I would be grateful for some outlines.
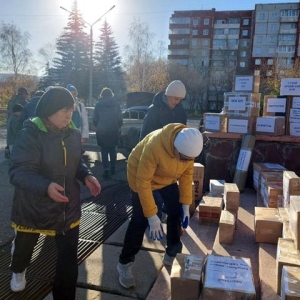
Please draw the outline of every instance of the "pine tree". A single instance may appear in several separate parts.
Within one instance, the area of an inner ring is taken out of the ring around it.
[[[111,88],[116,96],[120,97],[124,96],[125,90],[125,86],[124,73],[121,67],[121,56],[120,58],[118,47],[113,36],[113,32],[110,25],[105,21],[100,31],[101,33],[99,39],[100,41],[95,44],[95,54],[94,56],[95,60],[94,69],[95,73],[94,77],[96,81],[94,85],[98,90],[99,93],[103,87],[107,87]]]
[[[77,3],[75,0],[72,10],[72,12],[69,17],[69,21],[62,34],[56,44],[58,57],[54,59],[54,68],[56,73],[56,77],[60,85],[65,86],[70,83],[76,87],[81,97],[87,98],[89,89],[89,36],[83,31],[85,27],[84,22],[80,13],[77,9]]]

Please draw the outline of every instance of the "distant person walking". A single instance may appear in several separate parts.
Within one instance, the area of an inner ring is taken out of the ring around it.
[[[20,104],[15,104],[12,109],[12,112],[9,117],[7,123],[7,144],[9,148],[9,152],[11,153],[12,149],[16,139],[18,133],[21,129],[22,128],[22,124],[20,121],[20,116],[22,112],[23,108],[24,107]]]
[[[140,136],[141,141],[147,134],[168,124],[173,123],[178,123],[187,124],[187,115],[181,102],[185,98],[186,94],[186,89],[183,83],[179,80],[175,80],[170,83],[167,87],[165,91],[160,92],[154,96],[152,104],[149,108],[143,123]]]
[[[148,226],[149,230],[149,236],[154,240],[159,240],[163,238],[164,234],[161,222],[157,214],[158,210],[153,197],[153,191],[158,190],[162,196],[168,216],[166,237],[167,243],[166,252],[163,259],[164,265],[172,265],[173,261],[177,253],[182,252],[182,244],[181,240],[182,228],[187,228],[189,224],[189,206],[192,202],[192,188],[194,160],[201,152],[203,147],[203,141],[202,136],[199,130],[194,128],[190,128],[185,125],[177,123],[173,123],[154,131],[149,134],[133,149],[128,158],[127,171],[127,178],[131,191],[133,212],[124,239],[124,245],[122,249],[117,267],[119,274],[119,281],[122,286],[126,288],[134,287],[136,283],[132,271],[132,266],[135,260],[135,256],[139,251],[142,245],[143,237]]]
[[[24,107],[20,116],[20,121],[22,126],[24,122],[26,119],[31,118],[35,117],[35,112],[37,104],[40,99],[44,93],[45,92],[41,90],[37,90],[34,95],[30,100]]]
[[[12,224],[16,234],[12,246],[12,259],[10,268],[13,273],[10,285],[12,291],[17,292],[24,290],[26,286],[26,270],[29,265],[34,248],[41,234],[54,236],[58,253],[55,274],[52,291],[54,300],[63,299],[74,300],[75,298],[78,269],[77,251],[79,236],[79,228],[81,213],[80,186],[78,180],[87,186],[93,196],[99,194],[101,187],[98,181],[84,163],[82,159],[82,145],[80,132],[76,129],[71,120],[75,105],[74,99],[68,90],[62,87],[52,87],[42,96],[36,108],[36,118],[26,120],[22,129],[17,136],[11,155],[9,172],[10,182],[15,188],[11,216]]]
[[[28,91],[26,87],[20,87],[17,92],[17,95],[13,96],[9,102],[8,103],[7,109],[8,115],[8,119],[11,113],[12,113],[12,109],[15,104],[20,104],[24,107],[28,102],[29,96],[30,98],[30,94]]]
[[[96,104],[93,117],[93,123],[96,128],[96,133],[97,143],[101,148],[101,154],[104,171],[103,176],[106,179],[115,174],[116,155],[116,147],[118,143],[120,135],[120,130],[123,123],[123,120],[121,111],[120,106],[111,89],[106,87],[101,90],[99,101]],[[110,159],[110,167],[109,165],[109,161],[108,156]]]
[[[66,88],[69,90],[73,97],[75,101],[75,105],[76,107],[73,113],[72,120],[77,128],[80,130],[82,138],[82,142],[85,143],[88,141],[89,137],[89,127],[88,116],[86,108],[84,104],[80,102],[80,101],[77,96],[78,96],[78,92],[75,86],[68,84]]]

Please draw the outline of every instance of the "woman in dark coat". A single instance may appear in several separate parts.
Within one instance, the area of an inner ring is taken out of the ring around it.
[[[82,148],[80,132],[75,127],[71,120],[74,109],[74,100],[70,92],[61,87],[53,87],[42,96],[37,105],[36,118],[25,120],[23,129],[19,132],[11,154],[9,173],[10,181],[15,187],[11,218],[16,234],[11,251],[12,255],[11,269],[13,273],[11,283],[11,291],[18,292],[24,290],[26,285],[25,273],[30,261],[35,246],[41,233],[55,237],[58,253],[55,276],[52,290],[54,299],[75,300],[78,269],[77,256],[77,249],[79,237],[79,226],[81,214],[80,186],[77,180],[79,180],[88,187],[92,195],[97,195],[101,189],[99,182],[92,174],[82,160]]]
[[[93,118],[93,123],[96,128],[96,133],[97,143],[101,148],[101,154],[103,166],[104,170],[103,177],[107,179],[111,175],[115,174],[116,152],[116,147],[118,143],[120,135],[120,129],[123,123],[123,120],[121,111],[120,106],[115,98],[113,93],[111,89],[104,87],[100,94],[100,98],[95,107]],[[109,164],[108,155],[110,158],[110,169]]]

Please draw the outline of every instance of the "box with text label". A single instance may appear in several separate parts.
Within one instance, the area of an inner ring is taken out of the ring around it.
[[[204,131],[221,132],[227,132],[227,116],[223,114],[215,113],[204,113],[203,116]]]
[[[233,87],[233,91],[236,92],[248,92],[259,93],[260,77],[259,75],[236,75],[235,77],[234,75]]]
[[[265,97],[264,95],[263,115],[264,116],[286,116],[287,108],[287,97],[272,95],[266,95]]]
[[[203,198],[200,202],[199,207],[198,205],[199,217],[199,223],[202,224],[209,224],[207,225],[214,224],[219,224],[221,213],[223,206],[223,199],[220,197],[215,197],[203,196]]]
[[[227,132],[230,133],[250,134],[254,134],[254,130],[256,119],[255,117],[246,117],[232,116],[228,116],[227,119]]]
[[[194,188],[194,193],[195,201],[199,201],[202,199],[203,193],[203,189],[204,171],[204,167],[202,164],[198,163],[194,163],[194,172],[193,176]]]
[[[258,117],[256,120],[256,125],[255,132],[256,134],[260,134],[276,136],[280,136],[285,135],[285,117],[275,116],[268,116],[264,117]]]

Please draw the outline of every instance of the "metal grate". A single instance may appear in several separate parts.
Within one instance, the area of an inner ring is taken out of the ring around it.
[[[82,215],[80,227],[78,251],[78,265],[94,251],[113,233],[131,216],[132,210],[130,198],[130,191],[127,183],[119,183],[102,191],[98,197],[85,200],[82,204]],[[52,282],[55,272],[55,265],[57,253],[54,238],[41,235],[36,246],[29,266],[26,273],[27,284],[25,290],[19,293],[15,293],[11,292],[10,287],[11,272],[9,268],[11,258],[10,249],[0,255],[0,299],[18,299],[39,300],[44,298],[51,290]]]

